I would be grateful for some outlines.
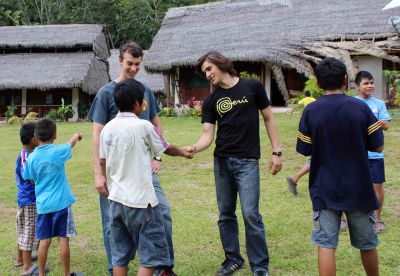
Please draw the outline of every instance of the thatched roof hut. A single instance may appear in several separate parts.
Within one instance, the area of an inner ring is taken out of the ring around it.
[[[94,52],[98,57],[107,59],[110,53],[103,25],[87,24],[73,24],[71,25],[46,25],[24,26],[12,26],[0,27],[0,51],[6,54],[8,49],[17,49],[20,51],[24,49],[33,49],[33,52],[42,49],[42,51],[50,51],[53,49],[62,49],[83,48],[83,50],[88,49]]]
[[[109,81],[108,66],[107,60],[110,54],[106,33],[102,25],[85,25],[56,25],[0,27],[0,115],[4,113],[5,107],[10,105],[18,108],[18,114],[25,115],[28,109],[34,109],[42,116],[50,109],[58,106],[62,97],[66,104],[72,104],[75,113],[73,119],[78,119],[78,103],[81,110],[83,105],[88,106],[91,100],[100,87]]]
[[[349,64],[349,54],[365,54],[376,56],[396,62],[400,61],[398,57],[390,55],[387,49],[399,50],[400,46],[395,29],[387,23],[390,16],[396,14],[395,10],[381,11],[388,0],[336,0],[228,0],[206,4],[169,9],[146,57],[145,67],[150,71],[159,72],[167,71],[177,67],[195,65],[198,57],[211,50],[218,50],[235,61],[263,62],[272,64],[284,68],[292,68],[308,76],[314,72],[310,63],[316,63],[321,56],[335,56]],[[348,69],[352,71],[351,65]]]
[[[28,89],[47,90],[59,88],[79,88],[89,94],[95,94],[101,86],[108,82],[109,78],[107,71],[107,67],[105,63],[95,58],[93,52],[82,52],[80,53],[47,53],[25,54],[11,54],[0,56],[0,90],[11,89]]]
[[[164,82],[162,74],[153,73],[149,73],[143,66],[136,76],[137,80],[149,86],[154,92],[163,91],[164,87]],[[109,75],[112,80],[116,79],[120,75],[119,53],[119,49],[111,49],[111,55],[108,61],[109,63]],[[146,57],[147,51],[143,51],[145,56],[143,58],[145,61]]]

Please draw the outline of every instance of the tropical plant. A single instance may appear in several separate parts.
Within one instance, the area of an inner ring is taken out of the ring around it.
[[[58,116],[57,109],[53,109],[55,108],[51,109],[47,112],[46,117],[53,120],[57,120],[58,118]]]
[[[37,120],[38,113],[34,112],[29,112],[24,119],[24,123],[30,121]]]
[[[5,116],[7,120],[14,116],[15,116],[16,107],[12,106],[8,106],[6,107]]]
[[[57,117],[62,120],[67,121],[68,117],[72,117],[75,112],[74,113],[73,106],[71,105],[65,105],[65,102],[63,98],[61,98],[61,106],[58,108],[57,113]]]

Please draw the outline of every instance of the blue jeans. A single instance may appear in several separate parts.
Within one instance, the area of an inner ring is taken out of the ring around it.
[[[172,224],[170,206],[158,179],[154,173],[152,177],[153,184],[158,201],[163,215],[164,221],[164,226],[167,239],[168,246],[170,258],[170,262],[169,267],[174,267],[174,256],[172,238]],[[110,243],[110,222],[111,224],[110,215],[110,205],[108,200],[106,197],[100,196],[100,207],[102,222],[104,243],[108,260],[108,264],[107,268],[112,276],[112,259]]]
[[[236,209],[237,195],[239,194],[242,212],[245,226],[246,248],[249,261],[252,271],[269,271],[269,258],[264,225],[259,210],[260,184],[258,159],[228,158],[214,157],[214,171],[217,201],[219,212],[218,226],[219,226],[221,242],[227,258],[234,258],[239,262],[243,262],[240,252],[240,248],[238,234],[238,225],[237,218],[235,213]]]

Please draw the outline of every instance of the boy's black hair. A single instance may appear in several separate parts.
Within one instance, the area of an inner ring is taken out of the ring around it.
[[[116,105],[120,112],[132,112],[136,102],[138,102],[140,106],[143,103],[145,87],[141,83],[133,79],[126,79],[126,80],[119,82],[114,89],[114,100]]]
[[[304,93],[306,97],[310,97],[311,95],[310,91],[305,91]]]
[[[50,119],[46,118],[43,118],[38,121],[36,125],[35,135],[40,141],[44,142],[48,141],[52,139],[56,133],[57,128],[55,122]]]
[[[345,65],[340,61],[334,58],[325,58],[316,66],[315,71],[316,76],[319,86],[324,90],[334,90],[339,89],[343,86],[347,73]]]
[[[356,74],[355,81],[356,85],[360,85],[360,84],[363,78],[364,79],[373,80],[373,77],[371,73],[367,71],[361,71]]]
[[[36,123],[31,121],[29,121],[21,126],[20,131],[20,139],[22,144],[25,145],[29,145],[32,138],[34,137],[35,133]]]

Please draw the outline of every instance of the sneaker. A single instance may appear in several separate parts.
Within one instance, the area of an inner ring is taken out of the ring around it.
[[[174,271],[170,268],[165,268],[157,275],[162,276],[177,276],[177,274],[173,272]]]
[[[253,275],[256,276],[268,276],[269,275],[267,271],[255,271]]]
[[[378,234],[383,233],[385,231],[386,227],[385,223],[382,221],[376,221],[375,226],[375,232]]]
[[[340,229],[342,231],[346,231],[348,227],[346,220],[343,218],[341,218]]]
[[[298,194],[297,189],[297,182],[296,184],[290,176],[288,178],[287,176],[287,181],[289,190],[292,194],[296,195]]]
[[[221,268],[218,270],[216,275],[219,276],[227,276],[232,275],[232,274],[243,266],[243,262],[240,262],[232,258],[227,258],[222,264]]]

